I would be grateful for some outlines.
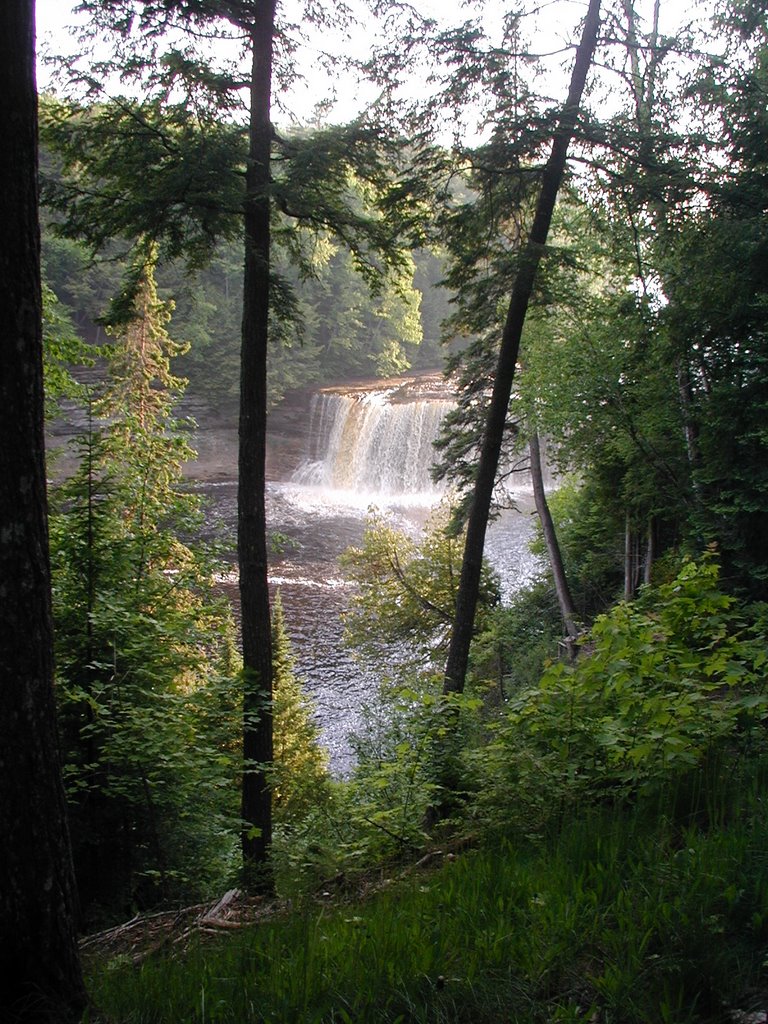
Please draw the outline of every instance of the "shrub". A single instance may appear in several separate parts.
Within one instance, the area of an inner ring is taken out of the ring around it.
[[[531,828],[567,805],[609,797],[623,799],[678,783],[681,777],[727,755],[732,760],[751,744],[763,743],[768,704],[765,677],[768,608],[762,605],[743,607],[719,589],[719,569],[711,554],[698,562],[687,562],[673,582],[645,590],[636,602],[622,603],[598,618],[583,644],[576,664],[554,663],[546,669],[539,684],[513,696],[488,748],[467,753],[470,770],[490,781],[481,801],[496,814],[513,812],[525,827]]]

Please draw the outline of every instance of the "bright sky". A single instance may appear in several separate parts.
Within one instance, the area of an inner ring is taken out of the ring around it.
[[[319,66],[319,52],[324,48],[356,51],[361,57],[370,49],[370,33],[359,27],[351,39],[334,41],[327,33],[315,38],[310,37],[298,58],[306,81],[296,85],[286,104],[302,119],[309,120],[316,102],[328,96],[331,83]],[[586,0],[530,0],[530,8],[535,11],[525,29],[538,52],[557,51],[568,42],[586,8]],[[73,11],[78,0],[37,0],[38,51],[43,55],[48,47],[53,52],[76,53],[76,45],[65,29],[76,20]],[[336,122],[351,119],[366,102],[375,98],[371,84],[360,83],[348,76],[336,88],[332,117]],[[472,16],[471,5],[464,6],[461,0],[411,0],[411,5],[424,14],[445,23],[458,23]],[[712,0],[661,0],[661,32],[672,33],[680,23]],[[573,54],[562,54],[552,59],[550,91],[559,98],[565,94]],[[485,3],[486,24],[500,26],[504,5],[496,0]],[[650,18],[654,0],[635,0],[641,13]],[[45,88],[50,82],[49,70],[41,65],[38,72],[40,85]],[[292,20],[299,21],[298,0],[282,0],[290,16],[292,6],[297,10]],[[419,91],[425,87],[417,82],[414,90]]]

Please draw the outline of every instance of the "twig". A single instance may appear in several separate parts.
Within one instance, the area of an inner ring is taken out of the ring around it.
[[[199,917],[198,922],[201,925],[217,924],[221,923],[218,919],[223,911],[240,895],[240,890],[236,888],[227,891],[207,912],[206,912]]]

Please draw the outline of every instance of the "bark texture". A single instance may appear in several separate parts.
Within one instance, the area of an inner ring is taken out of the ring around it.
[[[444,677],[444,693],[463,692],[467,669],[480,581],[485,538],[511,392],[525,318],[537,271],[546,243],[556,199],[565,168],[568,146],[575,127],[584,86],[595,48],[599,23],[600,0],[591,0],[577,52],[567,100],[555,132],[551,153],[543,172],[542,183],[533,224],[522,255],[505,322],[471,504],[454,623]]]
[[[542,463],[538,433],[533,431],[529,440],[530,468],[535,505],[540,520],[556,591],[560,611],[566,635],[566,644],[570,655],[573,655],[573,641],[578,633],[577,617],[571,594],[556,532],[544,489]]]
[[[275,0],[255,4],[249,29],[252,49],[249,158],[246,174],[244,292],[242,332],[239,445],[238,538],[244,677],[244,732],[243,745],[245,764],[242,792],[242,855],[253,887],[268,891],[272,884],[268,863],[272,834],[272,814],[268,770],[273,758],[272,717],[272,658],[266,534],[265,479],[267,404],[267,362],[270,262],[270,161],[271,139],[270,102],[275,9]]]
[[[0,1020],[33,1024],[79,1021],[85,1001],[74,926],[75,895],[55,718],[43,428],[43,393],[37,173],[37,117],[34,69],[34,0],[15,0],[0,4],[0,134],[4,141],[0,154],[0,489],[0,816]]]

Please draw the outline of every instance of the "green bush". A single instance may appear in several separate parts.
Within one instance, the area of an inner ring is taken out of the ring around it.
[[[547,667],[539,684],[514,695],[490,745],[467,755],[471,770],[492,781],[481,798],[502,814],[504,806],[517,803],[517,812],[531,824],[562,807],[609,797],[623,799],[678,784],[683,776],[725,756],[735,759],[752,746],[763,743],[768,704],[765,675],[768,609],[761,605],[745,608],[720,590],[718,565],[709,555],[699,562],[687,562],[673,582],[645,590],[636,602],[620,604],[597,619],[574,665],[558,662]]]
[[[515,593],[509,605],[496,607],[487,617],[482,630],[473,641],[470,666],[471,686],[484,685],[487,691],[496,691],[501,700],[508,698],[522,689],[537,684],[546,662],[558,654],[558,642],[562,636],[562,621],[554,589],[544,580],[540,580]]]

